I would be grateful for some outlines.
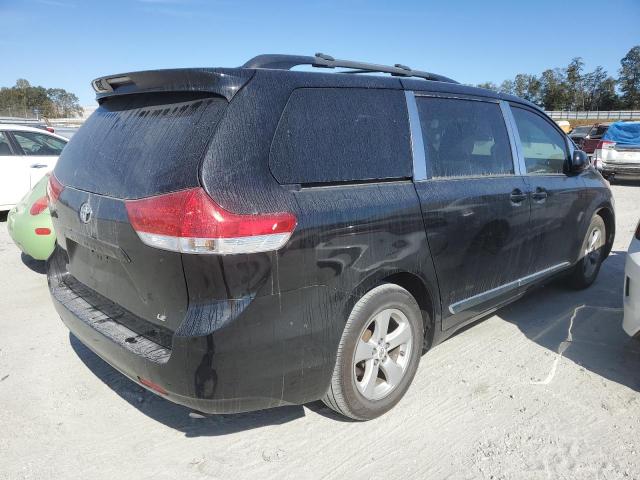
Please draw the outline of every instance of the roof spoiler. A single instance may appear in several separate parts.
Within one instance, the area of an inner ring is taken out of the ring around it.
[[[174,92],[208,92],[223,96],[229,101],[250,79],[255,72],[244,69],[202,68],[191,68],[189,69],[173,69],[144,71],[113,75],[97,78],[91,82],[93,88],[96,93],[96,99],[99,103],[103,99],[113,96],[141,93]]]

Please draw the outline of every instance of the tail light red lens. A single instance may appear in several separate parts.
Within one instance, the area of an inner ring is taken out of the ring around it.
[[[35,231],[36,235],[45,236],[47,236],[51,234],[51,230],[50,228],[42,227],[40,228],[35,228]]]
[[[54,128],[50,127],[46,127],[46,131],[50,132],[51,133],[55,133],[55,132]]]
[[[125,205],[131,225],[145,244],[158,248],[186,253],[205,254],[223,254],[252,253],[276,250],[285,245],[296,227],[297,218],[289,212],[262,214],[235,214],[224,209],[212,200],[202,188],[193,188],[172,193],[136,200],[125,201]]]
[[[49,200],[49,205],[53,205],[58,199],[64,188],[64,187],[57,179],[54,174],[50,174],[49,181],[47,187],[47,196]]]
[[[615,148],[616,142],[606,140],[603,140],[599,141],[596,147],[596,149],[611,149]]]
[[[640,240],[640,221],[639,221],[636,229],[635,236],[636,239]]]
[[[32,205],[30,209],[30,215],[34,216],[38,215],[44,211],[48,206],[48,200],[47,196],[43,196],[43,197],[38,198]]]

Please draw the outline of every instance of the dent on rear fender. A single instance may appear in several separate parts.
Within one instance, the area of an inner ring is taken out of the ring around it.
[[[188,337],[203,336],[208,335],[230,323],[242,313],[255,297],[255,295],[248,295],[242,298],[223,300],[208,303],[190,304],[187,311],[186,317],[174,335]]]

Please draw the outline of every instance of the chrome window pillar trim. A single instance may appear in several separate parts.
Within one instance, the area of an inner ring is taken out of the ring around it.
[[[512,153],[514,169],[515,174],[521,176],[526,175],[526,166],[524,161],[522,144],[511,108],[508,102],[503,100],[499,102],[499,104],[502,111],[508,134]]]
[[[520,278],[508,283],[481,293],[449,305],[449,311],[453,314],[459,313],[463,311],[483,303],[493,298],[497,297],[514,289],[529,284],[546,276],[550,275],[570,266],[570,262],[562,262],[562,263],[549,267],[539,271]]]
[[[414,181],[427,180],[427,173],[425,151],[420,120],[414,93],[413,91],[405,91],[405,96],[409,120],[411,141],[413,165],[413,177]]]

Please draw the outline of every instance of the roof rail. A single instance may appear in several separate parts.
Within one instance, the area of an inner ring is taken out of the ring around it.
[[[251,59],[244,64],[243,68],[257,69],[261,68],[268,69],[290,70],[293,67],[301,65],[309,65],[319,68],[347,68],[352,70],[341,73],[347,73],[351,74],[376,72],[383,73],[388,73],[393,76],[406,77],[416,77],[430,80],[454,83],[459,83],[447,77],[437,74],[422,71],[414,70],[404,65],[398,64],[390,66],[347,60],[343,60],[335,59],[329,55],[321,53],[316,53],[315,56],[308,56],[277,54],[267,54],[259,55]]]

